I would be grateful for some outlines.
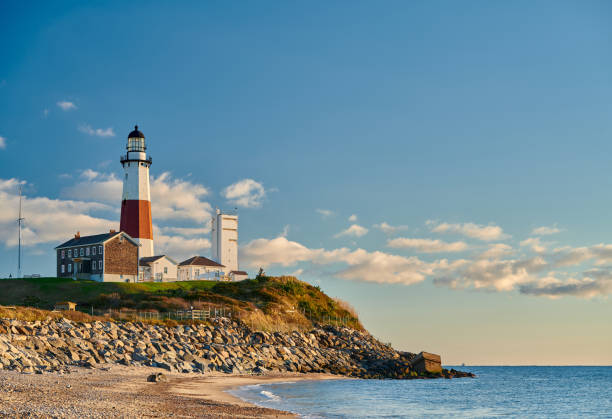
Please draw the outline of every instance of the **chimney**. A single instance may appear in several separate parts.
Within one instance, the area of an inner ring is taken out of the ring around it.
[[[77,232],[74,237],[75,239],[79,239],[80,237],[80,231],[77,231]]]
[[[112,234],[116,233],[116,230],[114,229],[110,229],[110,234]]]

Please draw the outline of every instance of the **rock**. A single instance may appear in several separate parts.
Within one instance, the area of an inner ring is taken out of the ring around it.
[[[150,382],[163,382],[167,381],[167,377],[162,373],[160,372],[158,373],[152,374],[148,376],[147,381]]]

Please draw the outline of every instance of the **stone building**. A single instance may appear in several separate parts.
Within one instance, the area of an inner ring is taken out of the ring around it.
[[[139,244],[125,232],[117,232],[111,229],[109,233],[81,237],[79,232],[71,239],[55,248],[57,255],[57,277],[80,279],[88,279],[103,282],[136,282],[138,277]]]

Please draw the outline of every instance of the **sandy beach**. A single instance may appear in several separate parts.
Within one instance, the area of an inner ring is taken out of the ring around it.
[[[295,417],[291,413],[277,410],[257,407],[229,394],[228,390],[245,385],[274,382],[322,379],[338,379],[338,376],[323,374],[276,374],[261,376],[247,376],[220,374],[207,375],[166,373],[167,381],[156,383],[146,382],[150,374],[161,372],[158,368],[113,366],[99,369],[71,368],[69,374],[23,374],[11,371],[0,371],[0,417],[64,417],[95,418],[118,417],[179,417],[183,418],[202,417],[233,417],[248,418],[261,417],[280,418]]]

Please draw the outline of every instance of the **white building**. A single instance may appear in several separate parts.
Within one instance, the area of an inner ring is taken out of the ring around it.
[[[176,262],[172,259],[165,255],[155,256],[145,257],[141,258],[139,263],[140,267],[139,276],[139,281],[168,282],[173,282],[178,280],[178,267]]]
[[[218,209],[212,219],[212,228],[211,232],[212,238],[212,259],[227,268],[228,272],[238,270],[238,215],[234,212],[223,212]]]
[[[224,266],[210,259],[200,256],[195,256],[182,262],[178,266],[178,280],[181,281],[206,280],[225,280],[228,278]]]

